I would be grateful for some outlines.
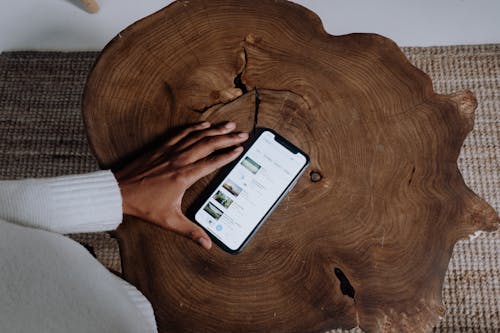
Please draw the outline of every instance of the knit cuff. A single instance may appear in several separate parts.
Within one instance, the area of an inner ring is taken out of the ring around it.
[[[115,229],[122,222],[122,201],[119,186],[113,174],[109,171],[100,171],[87,174],[66,176],[53,178],[33,179],[0,182],[0,217],[19,224],[62,233],[95,232]]]
[[[52,222],[49,225],[52,230],[62,233],[95,232],[113,230],[122,222],[122,200],[120,190],[117,182],[111,171],[101,171],[93,173],[71,176],[66,176],[47,179],[48,186],[53,202],[51,215],[57,216],[57,224]]]

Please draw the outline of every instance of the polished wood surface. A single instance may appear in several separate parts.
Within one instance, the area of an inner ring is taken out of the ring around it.
[[[435,94],[428,76],[410,64],[392,40],[373,34],[327,35],[315,13],[291,2],[268,0],[179,1],[125,29],[104,49],[88,79],[83,101],[83,111],[90,144],[102,167],[115,165],[178,127],[205,119],[215,122],[234,119],[241,130],[252,131],[255,126],[271,127],[311,155],[310,168],[241,255],[230,255],[215,247],[208,253],[189,240],[127,216],[118,231],[125,277],[142,291],[153,304],[160,332],[321,332],[337,327],[350,328],[358,325],[367,332],[428,332],[445,312],[441,299],[442,283],[455,242],[478,230],[496,230],[499,219],[493,209],[466,186],[456,164],[463,140],[473,127],[475,97],[468,91],[446,96]],[[209,176],[191,187],[182,205],[187,208],[211,180]]]

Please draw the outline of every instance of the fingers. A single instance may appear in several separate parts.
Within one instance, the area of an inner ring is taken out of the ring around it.
[[[184,236],[191,239],[196,242],[203,247],[208,250],[212,247],[212,242],[210,238],[204,230],[185,217],[184,215],[180,214],[179,219],[175,226],[174,231],[179,233]]]
[[[175,151],[181,151],[189,147],[198,142],[202,139],[208,137],[212,137],[214,136],[227,134],[236,128],[236,124],[233,122],[227,122],[227,123],[201,131],[197,133],[193,133],[192,135],[186,135],[183,140],[178,143],[175,148]]]
[[[211,156],[201,160],[184,168],[183,173],[183,177],[187,188],[203,177],[213,172],[236,159],[243,151],[243,147],[236,147],[236,148],[226,153],[218,155]]]
[[[209,122],[205,121],[204,122],[198,123],[188,127],[184,129],[179,133],[168,140],[164,143],[168,146],[172,146],[175,145],[185,138],[190,134],[196,131],[200,131],[207,128],[211,125]]]
[[[233,133],[231,134],[221,135],[210,137],[205,138],[196,143],[188,149],[185,150],[178,155],[177,160],[178,165],[185,166],[196,162],[207,157],[208,156],[218,150],[228,148],[242,143],[248,139],[248,133]]]

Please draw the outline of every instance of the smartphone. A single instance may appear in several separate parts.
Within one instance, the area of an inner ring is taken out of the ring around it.
[[[246,145],[245,149],[241,156],[226,169],[217,179],[210,189],[195,206],[193,213],[195,222],[206,230],[216,244],[224,250],[232,254],[240,253],[260,227],[280,202],[293,187],[306,169],[310,160],[308,155],[273,130],[266,128],[259,128]]]

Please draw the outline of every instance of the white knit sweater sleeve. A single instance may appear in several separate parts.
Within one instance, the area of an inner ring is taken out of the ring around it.
[[[58,177],[53,178],[31,179],[8,181],[0,181],[0,218],[18,224],[61,233],[94,232],[112,230],[122,222],[122,201],[119,186],[111,171],[99,171],[93,173]]]

